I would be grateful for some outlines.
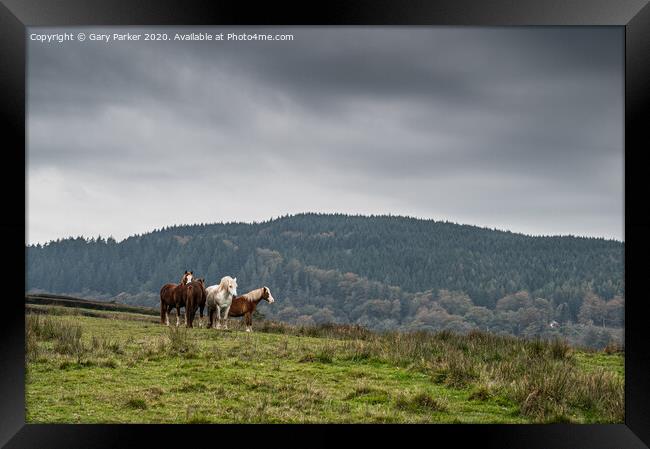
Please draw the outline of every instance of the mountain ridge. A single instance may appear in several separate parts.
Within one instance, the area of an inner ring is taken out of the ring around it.
[[[601,238],[566,236],[532,236],[455,223],[391,216],[358,216],[313,213],[280,217],[261,223],[222,223],[167,227],[123,240],[71,238],[40,245],[27,246],[28,289],[53,293],[84,294],[108,299],[118,297],[137,305],[155,306],[160,285],[169,282],[177,282],[185,268],[215,284],[225,274],[238,277],[242,292],[267,284],[283,301],[269,311],[272,318],[289,321],[358,323],[377,328],[431,328],[455,326],[461,330],[467,330],[465,315],[472,310],[472,316],[483,313],[478,307],[498,315],[498,305],[519,294],[517,313],[528,308],[536,310],[538,332],[552,319],[564,323],[588,323],[587,312],[580,315],[586,298],[596,296],[600,302],[594,310],[616,309],[624,296],[623,268],[624,243]],[[514,333],[523,332],[521,323],[514,328],[498,324],[498,328]],[[607,320],[620,325],[620,319],[608,315]],[[500,320],[517,321],[514,315]]]
[[[203,223],[187,223],[164,226],[142,233],[135,233],[119,240],[110,235],[106,236],[99,235],[95,236],[72,235],[49,240],[45,242],[36,242],[28,244],[27,247],[42,246],[62,240],[81,238],[85,240],[90,240],[99,238],[106,239],[112,239],[119,243],[132,238],[136,238],[153,233],[169,231],[176,229],[194,228],[208,226],[249,225],[267,225],[282,220],[296,217],[323,216],[339,216],[353,218],[383,218],[402,219],[426,222],[437,224],[447,224],[473,228],[477,230],[484,230],[527,237],[542,238],[569,238],[595,240],[600,240],[610,242],[623,243],[626,241],[611,237],[570,234],[531,234],[520,231],[492,227],[439,219],[396,214],[355,214],[335,213],[302,212],[298,213],[283,215],[260,221],[227,221]]]

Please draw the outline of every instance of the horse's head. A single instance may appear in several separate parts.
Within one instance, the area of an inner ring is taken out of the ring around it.
[[[263,288],[262,299],[266,300],[269,304],[273,303],[275,301],[268,287],[264,286]]]
[[[232,297],[236,297],[237,295],[237,278],[231,278],[230,276],[226,276],[222,279],[221,284],[224,286],[221,288],[225,288]]]
[[[237,280],[235,276],[229,283],[228,290],[233,297],[237,296]]]
[[[181,284],[186,284],[192,282],[193,276],[193,272],[191,271],[185,271],[185,272],[181,281]]]

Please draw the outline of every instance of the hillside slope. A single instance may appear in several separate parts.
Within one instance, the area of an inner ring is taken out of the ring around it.
[[[267,284],[279,300],[268,313],[273,318],[291,322],[350,322],[382,329],[409,327],[437,329],[450,327],[460,330],[478,327],[508,333],[538,335],[545,333],[548,322],[598,324],[603,328],[620,328],[622,324],[624,246],[621,242],[590,238],[562,237],[534,237],[465,225],[402,217],[301,214],[254,224],[234,223],[171,227],[124,240],[71,238],[27,248],[28,290],[109,298],[132,304],[155,306],[160,286],[167,282],[177,282],[184,269],[190,269],[213,285],[225,274],[237,276],[242,292]],[[580,316],[586,298],[593,298],[594,306]],[[605,344],[612,335],[595,337]]]
[[[151,316],[121,312],[30,304],[27,317],[26,422],[31,423],[151,423],[297,422],[498,423],[574,422],[579,423],[623,423],[623,353],[611,354],[579,351],[560,342],[540,343],[476,332],[465,336],[448,333],[375,334],[353,326],[294,327],[257,320],[252,334],[236,330],[190,329],[160,326]]]

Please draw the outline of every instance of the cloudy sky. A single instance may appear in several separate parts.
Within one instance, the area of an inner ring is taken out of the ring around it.
[[[143,33],[154,32],[262,32],[294,34],[294,41],[154,42],[28,42],[27,240],[30,244],[68,236],[113,236],[118,240],[168,225],[230,221],[260,221],[281,215],[309,211],[363,214],[395,214],[438,219],[541,235],[571,234],[623,239],[623,28],[529,28],[373,27],[105,28],[30,28],[29,32]]]

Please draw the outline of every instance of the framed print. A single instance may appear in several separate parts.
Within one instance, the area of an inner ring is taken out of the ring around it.
[[[231,437],[246,444],[334,442],[349,432],[370,442],[415,431],[420,439],[492,447],[647,447],[649,441],[647,329],[641,293],[648,228],[642,143],[647,105],[650,8],[647,1],[536,3],[532,2],[328,3],[317,7],[164,1],[155,3],[4,1],[0,7],[3,109],[7,130],[5,185],[8,203],[23,194],[24,213],[7,206],[3,221],[5,248],[24,260],[24,291],[19,293],[14,271],[8,269],[1,441],[9,447],[114,447],[145,438],[156,444],[217,444]],[[258,433],[241,425],[263,424]]]

